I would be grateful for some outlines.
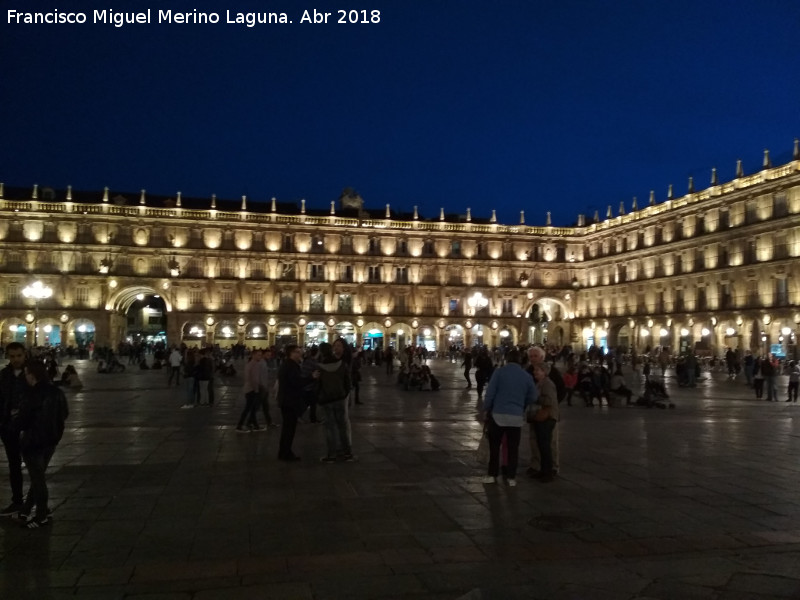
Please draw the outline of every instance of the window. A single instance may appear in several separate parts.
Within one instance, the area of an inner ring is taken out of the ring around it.
[[[311,264],[309,267],[309,279],[313,281],[324,281],[324,266],[321,264]]]
[[[788,299],[788,291],[787,280],[784,278],[780,278],[775,280],[775,291],[774,306],[786,306],[789,304]]]
[[[194,306],[198,306],[203,304],[203,291],[200,289],[190,289],[190,304]]]
[[[461,255],[461,242],[459,241],[453,241],[451,245],[451,256],[456,257],[460,257]]]
[[[377,239],[372,237],[369,241],[369,246],[368,250],[369,254],[377,254],[379,250],[379,243]]]
[[[485,246],[483,242],[479,242],[477,243],[476,252],[476,256],[479,257],[484,257],[485,255]]]
[[[341,254],[352,254],[352,238],[349,236],[344,236],[341,241]]]
[[[395,271],[395,283],[408,283],[408,269],[405,267],[398,267]]]
[[[282,241],[282,250],[285,252],[292,252],[294,248],[293,245],[293,240],[291,234],[284,234]]]
[[[370,266],[368,269],[368,283],[381,283],[380,267],[376,266]]]
[[[20,299],[20,295],[19,286],[15,284],[9,284],[6,289],[6,302],[12,302],[16,301]]]
[[[349,294],[339,294],[338,299],[338,311],[342,313],[352,313],[353,308],[352,305],[352,296]]]
[[[224,278],[230,278],[234,277],[234,270],[233,261],[229,259],[225,259],[221,261],[220,272],[220,276]]]
[[[311,293],[310,296],[310,303],[309,310],[312,312],[324,312],[325,308],[325,303],[324,294],[320,293]]]
[[[292,263],[281,263],[280,274],[281,272],[280,278],[284,280],[295,280],[295,265]]]
[[[513,314],[513,299],[503,299],[502,302],[502,313],[505,314]]]
[[[697,288],[697,310],[707,310],[707,304],[706,289],[704,288]]]
[[[449,302],[449,310],[450,314],[459,314],[460,304],[460,300],[456,298],[451,298]]]
[[[311,242],[311,249],[312,253],[322,253],[324,250],[324,239],[320,236],[315,236]]]
[[[88,287],[82,286],[78,286],[75,291],[75,298],[76,302],[85,304],[89,301],[89,296]]]
[[[7,252],[7,264],[10,269],[15,270],[21,269],[23,261],[22,254],[18,252]]]
[[[675,311],[681,312],[685,310],[684,293],[684,289],[679,289],[675,291]]]
[[[423,249],[423,254],[427,256],[431,256],[435,254],[435,247],[433,241],[428,240],[424,242]]]
[[[374,313],[377,312],[377,306],[378,302],[377,298],[377,294],[370,294],[369,297],[368,308],[368,312]]]
[[[233,304],[233,290],[225,289],[220,292],[220,303],[225,306]]]
[[[342,278],[344,282],[353,282],[353,267],[349,265],[343,267],[343,271]]]
[[[251,292],[251,306],[255,308],[262,307],[263,305],[263,293],[259,291],[257,292]]]
[[[733,300],[729,283],[722,283],[719,287],[719,304],[721,309],[728,309],[733,307]]]
[[[404,295],[400,295],[395,297],[395,304],[394,309],[396,313],[401,314],[405,314],[407,311],[407,297]]]
[[[747,281],[747,301],[750,306],[760,306],[760,296],[758,288],[758,281],[754,280]]]
[[[400,240],[398,244],[398,254],[405,255],[409,254],[408,253],[408,244],[407,240]]]
[[[279,303],[280,309],[287,310],[295,310],[295,297],[293,292],[283,292],[281,294]]]
[[[428,309],[435,310],[438,306],[438,299],[434,296],[425,296],[424,303],[425,308]]]
[[[251,278],[257,279],[261,279],[265,278],[264,265],[263,261],[253,261],[251,264]]]

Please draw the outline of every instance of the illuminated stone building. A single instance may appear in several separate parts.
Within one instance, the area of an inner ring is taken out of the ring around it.
[[[25,189],[0,188],[0,340],[72,345],[119,343],[137,331],[164,332],[169,343],[244,343],[250,346],[320,342],[341,335],[360,345],[379,346],[418,343],[441,349],[453,343],[498,345],[539,341],[585,347],[592,343],[609,347],[670,347],[675,353],[689,346],[716,352],[725,347],[767,349],[776,343],[792,353],[800,318],[800,152],[796,141],[792,161],[773,168],[766,152],[762,169],[746,176],[738,165],[736,179],[720,184],[712,171],[710,186],[696,191],[691,180],[686,194],[648,202],[589,220],[582,216],[572,228],[534,225],[505,225],[472,216],[469,207],[463,216],[400,214],[391,210],[367,211],[357,195],[349,191],[322,212],[297,203],[235,201],[153,197],[142,193],[76,192],[35,186]],[[37,280],[53,293],[38,300],[23,293]]]

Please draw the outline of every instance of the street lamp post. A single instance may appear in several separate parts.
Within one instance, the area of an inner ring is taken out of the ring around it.
[[[52,288],[45,285],[40,281],[36,281],[22,290],[23,294],[26,298],[30,298],[34,299],[34,347],[38,346],[38,307],[41,300],[51,297],[53,292]]]

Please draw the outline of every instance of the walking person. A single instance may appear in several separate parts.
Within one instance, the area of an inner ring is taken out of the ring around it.
[[[777,360],[773,358],[773,354],[769,353],[762,362],[761,367],[761,371],[764,378],[764,383],[767,393],[767,402],[778,401],[777,386],[776,387]]]
[[[757,400],[761,400],[763,396],[764,382],[764,374],[762,369],[765,359],[760,356],[754,361],[754,368],[753,383],[755,395]]]
[[[478,396],[479,400],[482,397],[484,389],[491,377],[495,367],[490,356],[487,348],[483,347],[479,352],[475,361],[476,373],[476,381]]]
[[[280,367],[278,374],[278,392],[277,396],[282,418],[282,425],[279,445],[278,460],[289,462],[300,460],[300,457],[293,453],[292,447],[297,427],[298,420],[305,410],[306,406],[303,396],[304,381],[301,372],[302,350],[298,345],[290,345],[285,348],[286,357]]]
[[[487,475],[483,480],[484,485],[496,483],[500,467],[500,452],[501,444],[505,436],[508,458],[506,469],[507,484],[512,487],[516,485],[516,475],[518,464],[521,430],[524,423],[526,409],[535,402],[538,396],[536,388],[530,376],[524,371],[519,363],[520,355],[516,349],[507,354],[507,364],[495,371],[487,388],[483,407],[482,418],[487,429],[490,453]]]
[[[48,506],[49,496],[45,473],[56,448],[62,437],[68,412],[67,401],[62,390],[49,381],[45,367],[41,362],[28,360],[25,365],[25,376],[30,389],[21,403],[18,419],[21,452],[30,478],[30,488],[20,515],[25,528],[37,528],[49,522],[50,511]]]
[[[258,426],[256,414],[259,405],[260,397],[260,390],[262,386],[262,374],[261,367],[263,356],[262,350],[256,349],[251,354],[250,359],[245,367],[244,378],[244,386],[245,406],[240,416],[236,430],[239,433],[249,433],[252,431],[262,431],[267,428]],[[263,384],[266,385],[266,380]]]
[[[168,387],[172,384],[173,376],[175,379],[176,386],[180,386],[180,371],[183,360],[183,356],[179,348],[176,345],[172,350],[168,358],[170,369],[168,379]]]
[[[464,369],[464,376],[467,382],[467,389],[472,389],[472,384],[470,374],[473,364],[472,354],[469,349],[465,349],[463,355],[463,361],[461,365]]]
[[[23,486],[22,457],[17,419],[21,405],[30,388],[24,373],[24,367],[26,360],[26,350],[24,345],[18,342],[11,342],[6,346],[5,355],[9,361],[8,365],[0,372],[0,438],[3,444],[8,462],[9,480],[11,491],[11,503],[0,511],[0,516],[16,516],[23,509]]]
[[[787,398],[786,402],[797,402],[798,392],[798,387],[800,384],[800,365],[796,361],[792,361],[789,366],[790,370],[789,375],[789,380],[787,392]]]
[[[319,403],[325,414],[325,431],[327,454],[321,458],[322,462],[330,463],[340,461],[353,461],[351,436],[347,402],[347,398],[351,387],[350,372],[342,357],[341,350],[334,355],[334,347],[324,342],[320,346],[319,381]]]

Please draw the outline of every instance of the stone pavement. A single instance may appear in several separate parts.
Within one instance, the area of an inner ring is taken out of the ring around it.
[[[441,392],[403,392],[379,368],[364,368],[363,404],[351,411],[357,463],[319,464],[324,445],[321,427],[301,424],[295,448],[304,460],[290,465],[276,460],[278,430],[242,435],[233,431],[242,403],[239,379],[220,384],[217,407],[182,410],[179,388],[166,389],[164,372],[135,370],[122,375],[96,375],[87,362],[78,362],[87,389],[71,398],[72,416],[49,473],[55,520],[47,529],[26,531],[10,520],[0,521],[0,596],[1,600],[70,598],[176,600],[255,599],[594,599],[603,600],[800,598],[800,406],[756,401],[741,381],[731,382],[716,374],[691,391],[670,387],[677,410],[564,407],[561,428],[561,477],[547,485],[523,477],[516,488],[480,485],[484,470],[473,461],[481,429],[475,420],[476,392],[465,390],[456,364],[434,360],[433,369],[444,382]],[[8,502],[7,469],[0,465],[0,500]],[[523,440],[523,462],[529,454]]]

